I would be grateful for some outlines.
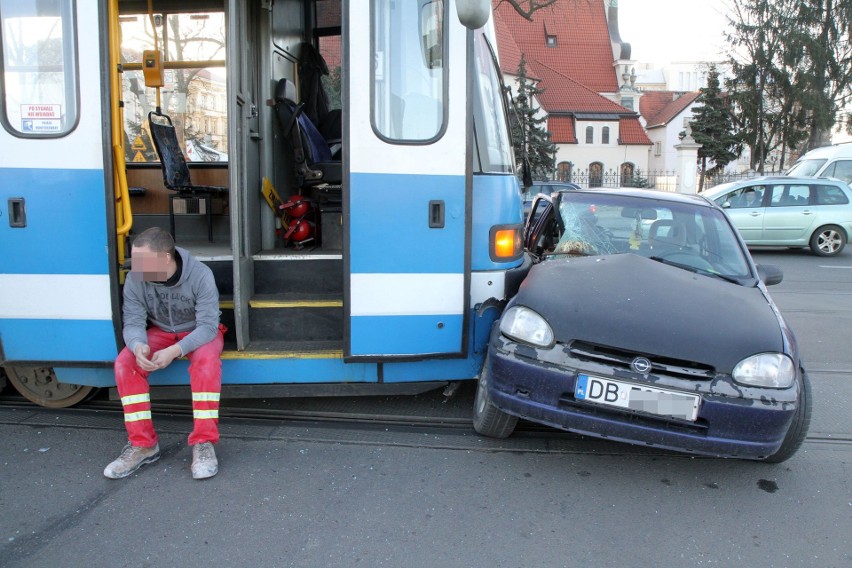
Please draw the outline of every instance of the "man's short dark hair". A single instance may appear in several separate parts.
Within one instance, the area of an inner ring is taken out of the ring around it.
[[[132,246],[137,247],[146,246],[155,252],[162,252],[169,253],[173,258],[175,251],[175,243],[173,238],[169,232],[157,227],[151,227],[138,235],[133,241]]]

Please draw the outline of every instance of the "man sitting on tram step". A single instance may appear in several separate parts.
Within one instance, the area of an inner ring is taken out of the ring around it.
[[[139,234],[134,241],[131,251],[131,271],[124,286],[123,333],[126,346],[117,357],[114,365],[117,388],[122,402],[129,441],[119,457],[105,468],[104,476],[114,479],[126,477],[143,465],[160,459],[158,439],[152,423],[148,377],[150,372],[165,368],[178,357],[188,357],[194,422],[194,428],[187,441],[193,447],[192,476],[196,479],[210,478],[218,473],[218,464],[213,445],[219,441],[218,413],[221,385],[221,355],[226,328],[219,323],[219,296],[212,271],[182,248],[175,246],[173,238],[167,231],[154,227]]]

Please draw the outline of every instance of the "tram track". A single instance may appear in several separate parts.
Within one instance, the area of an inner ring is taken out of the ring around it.
[[[282,422],[294,421],[303,422],[328,422],[335,423],[368,424],[380,426],[412,426],[453,428],[470,427],[471,423],[470,417],[443,417],[360,412],[305,410],[230,406],[221,405],[219,411],[220,419],[259,420]],[[122,407],[119,401],[99,400],[83,402],[71,408],[57,409],[48,409],[34,405],[21,396],[14,395],[0,397],[0,408],[70,413],[82,411],[93,411],[118,415],[122,413]],[[159,416],[192,416],[191,404],[152,402],[152,411]]]
[[[366,412],[341,412],[252,408],[223,405],[220,409],[220,432],[223,438],[252,440],[263,439],[278,439],[298,443],[322,443],[478,451],[622,455],[630,451],[628,447],[610,442],[602,442],[532,423],[520,423],[515,435],[507,439],[499,440],[484,437],[474,432],[465,399],[465,416],[431,416]],[[0,423],[39,427],[57,427],[84,429],[123,430],[122,408],[119,402],[98,400],[81,403],[72,408],[50,409],[34,405],[21,397],[0,395]],[[153,403],[154,420],[160,434],[184,434],[191,426],[192,412],[190,404]],[[643,454],[674,455],[664,450],[639,448]]]
[[[470,415],[443,416],[387,413],[317,410],[301,410],[289,408],[266,408],[223,404],[220,408],[220,420],[244,423],[273,423],[280,426],[303,427],[309,423],[312,427],[340,432],[348,427],[357,432],[369,430],[388,432],[417,432],[421,434],[456,435],[483,438],[472,430]],[[18,395],[1,395],[0,400],[0,409],[35,412],[47,416],[56,415],[70,417],[96,413],[102,417],[115,415],[115,428],[120,429],[122,409],[120,402],[109,400],[92,400],[81,403],[72,408],[50,409],[35,405]],[[585,444],[596,440],[525,421],[520,421],[516,430],[518,438],[527,440],[535,438],[559,441],[583,440]],[[151,407],[158,420],[192,418],[192,409],[190,403],[154,402]],[[814,431],[806,437],[805,442],[835,446],[852,446],[852,433],[837,433]],[[50,420],[45,420],[39,424],[76,427],[72,424],[52,424]],[[0,411],[0,424],[13,422],[5,419]]]

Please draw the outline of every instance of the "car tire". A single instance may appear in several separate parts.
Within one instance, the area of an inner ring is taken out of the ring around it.
[[[792,457],[802,444],[807,434],[811,420],[812,406],[811,385],[805,370],[801,368],[801,392],[797,409],[789,429],[780,447],[777,452],[763,459],[763,461],[767,463],[775,464],[783,462]]]
[[[845,232],[841,227],[834,225],[826,225],[816,230],[811,237],[809,245],[814,254],[821,256],[833,256],[839,254],[844,248],[847,240]]]
[[[518,418],[502,411],[493,404],[488,393],[488,374],[489,363],[487,357],[479,380],[474,403],[473,426],[476,432],[485,436],[502,439],[508,437],[515,430]]]

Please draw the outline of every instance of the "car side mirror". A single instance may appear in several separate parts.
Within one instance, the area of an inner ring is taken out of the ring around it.
[[[721,204],[722,209],[723,208],[727,208],[726,209],[731,207],[731,203],[728,199]]]
[[[772,265],[757,265],[758,274],[761,280],[767,287],[781,283],[783,279],[783,272],[778,266]]]
[[[540,193],[534,198],[529,215],[526,220],[523,239],[524,249],[528,252],[537,257],[541,254],[540,245],[541,236],[547,225],[548,220],[553,218],[554,205],[551,197]]]

